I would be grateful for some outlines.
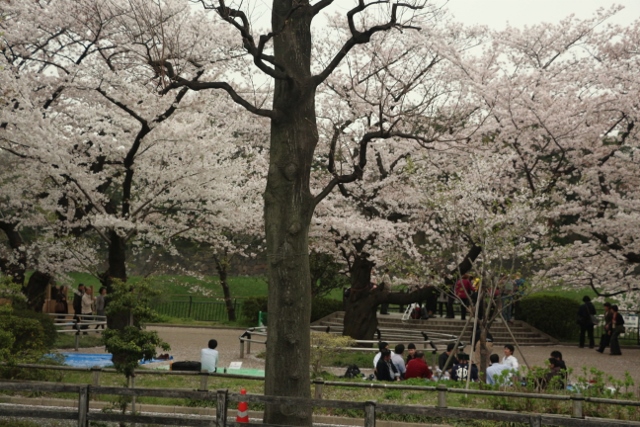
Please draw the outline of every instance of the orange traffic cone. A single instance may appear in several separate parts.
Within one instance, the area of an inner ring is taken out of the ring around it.
[[[248,411],[248,405],[246,401],[240,401],[238,402],[236,422],[239,423],[247,423],[249,422]],[[246,391],[243,387],[240,391],[241,395],[246,395]]]

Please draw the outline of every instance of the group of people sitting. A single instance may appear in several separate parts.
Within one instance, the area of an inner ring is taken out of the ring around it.
[[[394,351],[390,350],[387,342],[379,342],[379,351],[374,358],[373,364],[375,377],[381,381],[397,381],[415,378],[421,378],[431,380],[480,381],[477,363],[470,363],[470,355],[465,353],[463,344],[457,349],[455,343],[449,343],[446,350],[438,358],[438,366],[432,370],[424,359],[424,352],[417,350],[414,343],[409,343],[406,358],[404,358],[405,346],[401,344],[396,345]],[[485,382],[490,385],[509,385],[518,380],[519,363],[514,354],[515,349],[513,345],[509,344],[504,346],[504,356],[501,361],[498,354],[491,354],[489,358],[490,364],[486,369]],[[549,365],[544,377],[537,380],[539,388],[544,388],[551,386],[564,388],[567,368],[560,351],[553,351],[548,361]]]

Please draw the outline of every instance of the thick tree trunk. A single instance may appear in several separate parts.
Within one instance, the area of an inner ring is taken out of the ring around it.
[[[315,113],[315,86],[310,83],[310,55],[311,49],[310,18],[306,7],[293,5],[291,0],[274,1],[272,28],[283,29],[274,36],[274,61],[285,68],[291,79],[275,81],[273,106],[274,116],[271,122],[271,141],[270,162],[266,189],[264,213],[266,233],[269,283],[268,302],[269,319],[266,364],[265,395],[310,397],[310,329],[311,295],[308,248],[308,232],[314,204],[309,185],[311,164],[318,137]],[[266,405],[264,423],[286,425],[311,426],[311,408],[292,405]]]
[[[113,280],[116,279],[125,282],[127,281],[126,264],[126,240],[118,235],[116,231],[112,230],[109,234],[110,240],[108,250],[108,268],[101,279],[103,285],[107,287],[108,294],[112,292],[112,288]],[[118,329],[122,329],[129,324],[129,316],[127,312],[112,314],[107,317],[107,324],[109,328]]]
[[[380,291],[370,289],[371,277],[371,272],[374,266],[373,262],[367,259],[367,255],[357,256],[350,270],[352,285],[346,306],[343,327],[343,334],[352,338],[366,340],[373,339],[376,330],[378,326],[377,313],[377,308],[379,304]]]
[[[29,308],[37,312],[42,312],[44,302],[47,297],[46,293],[47,287],[52,278],[50,274],[37,271],[35,271],[30,277],[27,284],[23,289],[23,293],[26,295]]]

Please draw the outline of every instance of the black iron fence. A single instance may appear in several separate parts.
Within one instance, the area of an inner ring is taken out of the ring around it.
[[[218,299],[193,296],[189,296],[172,295],[151,302],[151,308],[159,314],[172,317],[190,319],[200,321],[229,321],[227,307],[225,301]],[[243,302],[233,298],[232,305],[235,311],[236,320],[240,321],[244,320],[241,308]]]

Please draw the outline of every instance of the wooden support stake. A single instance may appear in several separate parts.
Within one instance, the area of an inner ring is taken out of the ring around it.
[[[226,427],[227,420],[228,398],[228,389],[217,390],[216,414],[216,418],[215,425],[218,427]]]

